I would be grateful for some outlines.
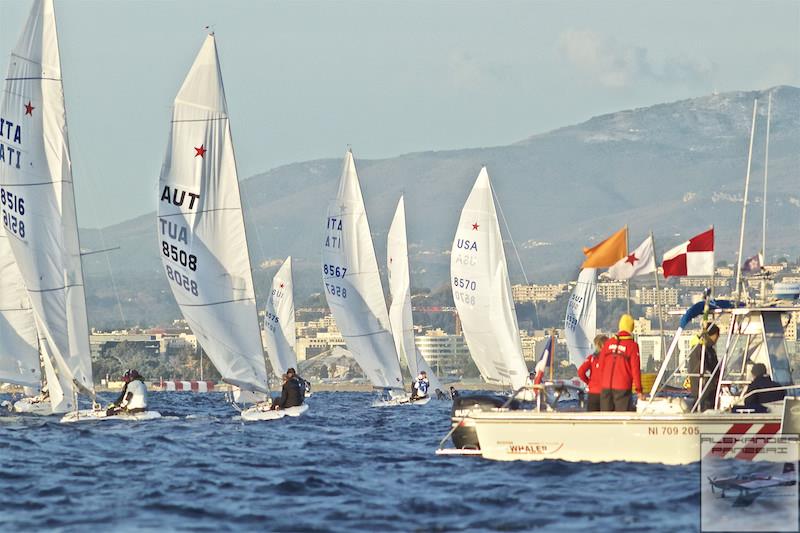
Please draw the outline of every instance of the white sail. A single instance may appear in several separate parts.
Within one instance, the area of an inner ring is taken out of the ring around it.
[[[469,350],[482,376],[487,382],[502,384],[517,389],[524,386],[528,371],[523,357],[519,332],[511,291],[503,245],[488,174],[484,166],[480,173],[462,211],[451,252],[451,281],[454,299]]]
[[[290,368],[297,368],[297,359],[295,349],[296,340],[295,321],[295,311],[293,295],[292,261],[290,256],[285,261],[274,277],[270,294],[267,300],[264,321],[264,333],[265,345],[274,373],[280,378]]]
[[[69,384],[63,409],[73,408],[73,384],[93,395],[93,388],[87,318],[64,101],[55,17],[52,0],[36,0],[24,31],[11,56],[0,116],[3,126],[0,141],[0,191],[4,224],[33,309],[51,357],[63,383]]]
[[[585,360],[586,356],[594,351],[593,339],[596,333],[596,308],[597,270],[593,268],[586,268],[581,271],[574,289],[567,306],[565,321],[565,335],[570,361],[578,367]]]
[[[261,340],[228,113],[214,36],[208,35],[175,99],[170,139],[160,178],[157,229],[160,253],[169,284],[185,318],[202,347],[226,382],[249,391],[268,392],[266,367]]]
[[[16,264],[4,227],[0,225],[0,383],[9,383],[25,387],[38,388],[41,382],[41,375],[39,359],[38,339],[34,316],[22,276]]]
[[[403,386],[401,372],[391,332],[385,300],[366,212],[352,153],[347,150],[337,195],[328,206],[325,235],[322,250],[324,289],[330,309],[351,353],[375,387],[399,388]]]
[[[404,200],[401,196],[387,236],[387,266],[390,292],[392,301],[389,311],[389,318],[394,339],[395,347],[399,357],[406,361],[413,381],[420,371],[425,371],[430,381],[431,391],[441,389],[442,385],[423,357],[415,347],[411,300],[410,279]]]

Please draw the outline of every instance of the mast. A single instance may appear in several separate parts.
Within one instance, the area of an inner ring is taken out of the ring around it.
[[[743,203],[740,230],[740,235],[737,260],[737,269],[735,293],[737,302],[741,300],[742,288],[741,282],[744,235],[748,200],[751,169],[754,134],[757,111],[758,100],[754,99],[749,145],[748,156]]]
[[[772,97],[772,91],[768,96],[767,124],[766,129],[765,153],[764,172],[764,187],[762,201],[763,205],[762,226],[762,235],[761,262],[766,264],[767,216],[767,202],[768,180],[769,149]],[[766,280],[762,274],[761,285],[761,301],[766,303]]]

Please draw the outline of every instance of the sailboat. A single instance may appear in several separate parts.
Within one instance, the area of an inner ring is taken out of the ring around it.
[[[442,391],[442,385],[422,355],[415,347],[411,300],[410,279],[404,198],[401,196],[388,233],[387,242],[387,266],[390,292],[392,300],[389,312],[389,318],[397,353],[406,363],[413,381],[420,371],[425,371],[430,385],[429,394],[426,398],[413,402],[417,404],[429,401],[435,391]]]
[[[528,372],[523,355],[502,240],[494,202],[494,198],[487,169],[483,166],[462,211],[451,251],[451,275],[453,296],[468,347],[475,363],[485,381],[517,390],[525,385]]]
[[[289,255],[273,278],[271,290],[267,300],[263,328],[266,347],[274,375],[279,379],[288,369],[297,367],[295,319],[295,311],[293,293],[292,259]]]
[[[46,384],[45,395],[33,398],[24,398],[13,405],[16,411],[39,414],[69,413],[61,421],[69,421],[106,415],[102,410],[77,411],[77,394],[81,393],[95,399],[88,333],[88,326],[62,80],[55,14],[52,0],[35,0],[20,39],[11,54],[0,116],[4,125],[0,139],[0,199],[6,236],[25,287],[33,316]]]
[[[405,391],[398,356],[396,351],[365,207],[352,152],[347,150],[337,194],[329,203],[322,252],[323,283],[328,304],[349,350],[374,387],[385,391],[384,397],[373,406],[396,405],[409,402]]]
[[[301,409],[270,411],[268,380],[261,338],[228,112],[214,34],[210,33],[206,38],[174,101],[170,138],[159,182],[157,221],[160,254],[167,279],[183,315],[202,348],[220,373],[224,382],[234,386],[234,401],[256,404],[240,413],[245,420],[263,420],[280,418],[288,414],[300,415]]]
[[[565,334],[570,362],[577,367],[581,365],[587,355],[593,352],[595,348],[593,342],[596,332],[596,321],[597,305],[596,301],[597,283],[597,268],[585,268],[580,271],[576,284],[567,306],[565,321]]]
[[[16,264],[5,229],[0,225],[0,383],[15,385],[36,393],[40,387],[42,378],[39,359],[38,336],[34,316],[21,274]],[[7,407],[14,408],[9,403]]]

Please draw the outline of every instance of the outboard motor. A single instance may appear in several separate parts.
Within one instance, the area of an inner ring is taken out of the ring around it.
[[[508,396],[485,394],[477,394],[475,395],[460,395],[453,400],[453,406],[451,416],[453,426],[457,426],[451,436],[455,447],[459,449],[481,449],[472,421],[464,418],[469,412],[475,410],[488,411],[503,407],[509,400]],[[514,398],[506,408],[513,410],[519,409],[521,403]]]

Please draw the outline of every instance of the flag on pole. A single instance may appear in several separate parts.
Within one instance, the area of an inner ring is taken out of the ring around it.
[[[552,341],[552,336],[548,336],[546,344],[541,356],[535,367],[536,374],[534,380],[535,385],[541,384],[543,379],[545,370],[549,368],[550,364]]]
[[[760,253],[756,255],[746,259],[745,260],[742,265],[742,273],[752,274],[756,273],[760,273],[763,263],[763,259]]]
[[[653,241],[651,237],[647,237],[635,250],[627,255],[609,268],[608,272],[612,279],[621,280],[626,280],[634,277],[653,273],[656,269],[653,245]]]
[[[714,232],[713,228],[696,236],[665,253],[662,265],[664,277],[677,276],[712,276],[714,271]]]
[[[612,266],[619,260],[627,256],[627,226],[626,226],[602,242],[591,248],[584,247],[583,252],[587,256],[581,268],[606,268]]]

